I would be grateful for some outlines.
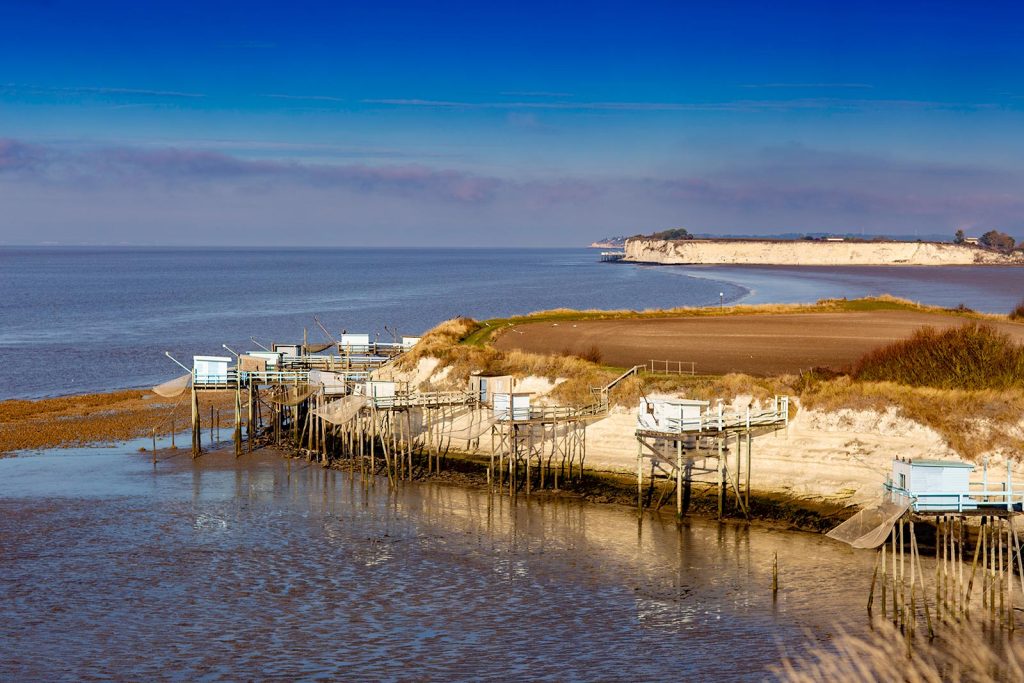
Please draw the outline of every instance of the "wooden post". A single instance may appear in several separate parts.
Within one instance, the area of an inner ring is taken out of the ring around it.
[[[919,553],[916,542],[916,537],[912,533],[911,538],[911,551],[917,559],[917,567],[918,577],[922,587],[922,596],[926,618],[927,628],[928,626],[929,637],[934,637],[934,631],[929,608],[924,587],[923,572],[920,561]],[[884,544],[883,546],[883,566],[884,564]],[[884,597],[883,602],[884,605]]]
[[[682,447],[682,438],[676,439],[676,496],[677,518],[681,519],[683,516],[683,470]]]
[[[637,480],[638,502],[638,511],[642,516],[643,506],[643,473],[642,450],[642,445],[638,440],[637,459]]]
[[[236,458],[241,456],[242,452],[241,441],[241,393],[240,386],[236,386],[235,398],[234,423],[233,438],[235,454]]]
[[[247,411],[246,430],[247,450],[250,454],[253,449],[252,445],[254,433],[253,425],[254,415],[254,387],[250,380],[248,387],[248,400]]]
[[[777,600],[778,584],[778,554],[776,550],[773,557],[772,576],[772,587],[773,601]]]
[[[156,450],[156,428],[153,428],[152,433],[152,456],[153,464],[155,467],[157,463]]]
[[[192,422],[192,457],[195,458],[199,456],[201,452],[201,443],[200,422],[198,400],[198,395],[193,385],[191,398]]]
[[[752,458],[751,454],[752,448],[752,435],[749,428],[749,406],[748,408],[748,426],[746,434],[746,459],[745,482],[745,501],[747,510],[750,511],[750,494],[751,476]]]
[[[721,431],[719,431],[718,440],[718,519],[722,519],[724,514],[724,505],[726,493],[726,467],[724,451],[724,439]]]
[[[884,543],[881,549],[876,552],[876,560],[874,566],[871,582],[870,584],[867,605],[867,609],[870,617],[873,607],[875,587],[878,574],[881,557],[884,550]]]
[[[175,416],[173,410],[171,416],[171,449],[174,450],[176,449],[175,440],[175,432],[176,428],[175,423]]]

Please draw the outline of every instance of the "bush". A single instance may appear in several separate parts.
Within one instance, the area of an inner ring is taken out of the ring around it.
[[[1024,299],[1008,314],[1009,320],[1024,320]]]
[[[1020,385],[1024,370],[1024,351],[1006,334],[986,325],[975,323],[969,323],[960,327],[939,331],[929,327],[921,328],[910,338],[870,352],[860,359],[854,369],[853,375],[856,379],[866,381],[891,382],[913,386],[968,390],[1003,389]]]
[[[1006,252],[1012,251],[1015,241],[1012,237],[1005,233],[994,230],[990,230],[982,235],[979,240],[980,244],[991,249]]]
[[[683,228],[676,228],[654,233],[649,236],[650,239],[671,240],[684,240],[693,239],[693,235]]]

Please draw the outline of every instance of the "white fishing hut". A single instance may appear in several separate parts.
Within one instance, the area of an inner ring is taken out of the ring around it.
[[[256,358],[265,359],[267,370],[275,371],[279,369],[282,364],[283,353],[276,351],[259,351],[255,352],[250,352],[246,355]]]
[[[512,392],[514,387],[514,379],[510,376],[490,376],[472,375],[469,379],[469,392],[481,405],[488,406],[492,406],[494,395],[500,393],[507,394]]]
[[[639,400],[637,423],[637,428],[643,430],[673,433],[679,433],[691,431],[697,431],[701,430],[702,416],[711,404],[707,401],[688,399],[651,399],[644,397]]]
[[[309,384],[322,386],[323,394],[327,396],[341,396],[347,394],[347,384],[345,374],[333,372],[313,369],[309,371],[308,380]]]
[[[302,356],[302,345],[298,344],[275,344],[272,345],[273,352],[281,353],[284,358],[292,358]]]
[[[970,498],[970,476],[975,467],[972,463],[948,460],[924,459],[902,459],[898,458],[893,460],[891,478],[887,488],[914,499],[913,508],[918,512],[941,511],[959,511],[978,508],[977,501]]]
[[[364,353],[368,352],[371,344],[369,334],[355,333],[342,333],[339,345],[344,352],[351,353]]]
[[[232,359],[230,357],[214,356],[194,356],[193,375],[193,382],[196,384],[226,384],[228,380],[228,367]]]
[[[531,415],[531,393],[501,392],[492,394],[493,417],[498,421],[522,421],[529,420]]]
[[[403,336],[401,342],[402,348],[405,350],[411,349],[414,346],[421,340],[421,337],[415,336]]]
[[[395,398],[397,390],[396,386],[396,382],[383,380],[369,380],[356,386],[355,390],[355,394],[365,396],[371,399],[374,405],[379,408],[393,406],[395,402]]]

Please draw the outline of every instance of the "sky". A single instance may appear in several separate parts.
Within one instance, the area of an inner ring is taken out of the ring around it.
[[[678,227],[705,234],[770,234],[801,232],[905,235],[1002,230],[1024,238],[1024,11],[1009,3],[831,3],[451,2],[81,2],[0,0],[0,244],[455,246],[572,246],[610,235],[628,235]]]

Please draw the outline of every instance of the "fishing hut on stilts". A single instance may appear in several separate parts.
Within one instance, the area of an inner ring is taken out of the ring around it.
[[[558,491],[559,483],[581,479],[586,456],[586,426],[608,415],[610,391],[623,380],[639,373],[643,366],[633,366],[604,386],[591,388],[592,403],[581,407],[532,405],[531,393],[515,391],[512,377],[476,377],[471,380],[471,390],[477,394],[482,405],[490,406],[492,412],[491,457],[488,469],[488,484],[496,491],[508,491],[511,496],[521,489],[528,493],[548,486]]]
[[[883,489],[883,499],[876,505],[862,510],[827,534],[856,548],[874,549],[876,554],[867,601],[868,613],[873,614],[876,607],[910,638],[922,625],[932,637],[940,625],[978,619],[1013,632],[1016,626],[1015,610],[1024,597],[1024,564],[1016,523],[1024,509],[1024,491],[1014,485],[1009,459],[1003,481],[990,475],[986,460],[979,480],[974,464],[960,461],[896,458]],[[921,545],[934,552],[934,568],[926,568],[920,552]]]
[[[735,508],[749,520],[753,442],[756,436],[787,429],[789,422],[789,397],[776,396],[766,410],[726,411],[720,401],[713,410],[707,401],[680,399],[659,399],[643,397],[639,401],[636,432],[637,450],[637,505],[641,513],[646,506],[660,508],[671,493],[675,493],[677,515],[682,518],[689,509],[693,482],[703,482],[717,487],[719,519],[726,515],[728,504],[728,489],[732,489],[735,495]],[[656,485],[659,480],[667,483],[658,499],[654,501]]]

